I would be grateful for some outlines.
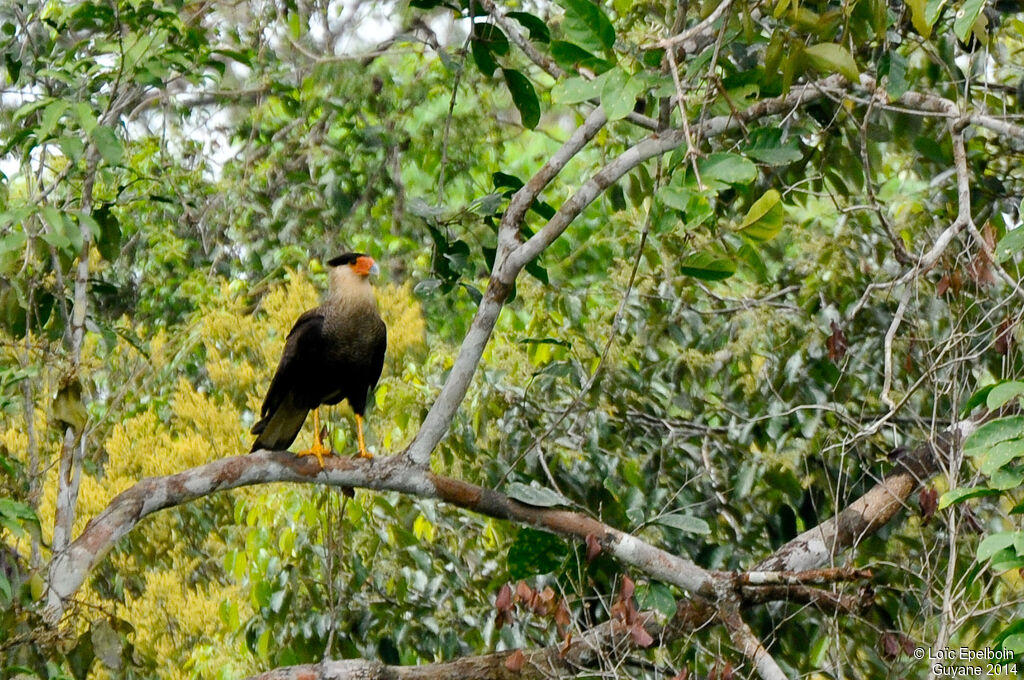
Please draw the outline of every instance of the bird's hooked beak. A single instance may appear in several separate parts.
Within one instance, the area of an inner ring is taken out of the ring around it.
[[[369,276],[379,274],[379,268],[375,261],[370,256],[360,256],[352,266],[356,273],[362,276]]]

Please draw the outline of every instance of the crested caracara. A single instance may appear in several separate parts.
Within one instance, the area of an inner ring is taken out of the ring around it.
[[[323,468],[323,456],[330,453],[321,440],[318,407],[322,404],[334,405],[346,398],[356,417],[359,457],[373,457],[366,451],[362,423],[369,391],[375,387],[381,373],[386,349],[386,327],[379,314],[369,277],[379,270],[372,257],[359,253],[348,253],[329,260],[329,291],[322,305],[301,315],[289,333],[282,356],[261,408],[261,418],[250,431],[257,436],[252,449],[284,450],[292,444],[300,430],[309,411],[314,410],[314,445],[298,455],[315,455]]]

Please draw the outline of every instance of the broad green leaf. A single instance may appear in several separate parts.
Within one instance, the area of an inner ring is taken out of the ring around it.
[[[601,93],[601,100],[605,113],[609,120],[617,120],[623,118],[633,111],[638,96],[644,89],[644,84],[642,80],[632,78],[620,68],[616,68],[606,74]]]
[[[635,595],[638,607],[642,610],[654,609],[667,618],[673,617],[677,609],[675,599],[670,588],[662,583],[653,582],[637,585],[635,589]]]
[[[772,239],[778,234],[782,227],[784,212],[780,194],[774,189],[770,189],[761,196],[749,209],[740,226],[741,233],[755,241],[762,242]]]
[[[924,38],[930,38],[932,27],[932,23],[926,18],[926,0],[905,0],[905,4],[911,9],[911,19],[914,29]]]
[[[1003,531],[989,536],[982,540],[977,549],[976,558],[979,561],[987,560],[1000,551],[1013,545],[1020,532],[1016,531]]]
[[[92,140],[100,154],[107,163],[114,165],[118,164],[122,160],[123,154],[123,147],[121,142],[113,128],[105,125],[96,126],[91,135]]]
[[[507,553],[508,578],[513,581],[551,572],[562,564],[568,555],[568,548],[563,540],[553,534],[529,528],[521,528]]]
[[[522,124],[528,129],[534,129],[540,120],[540,104],[532,84],[520,71],[512,69],[502,69],[506,84],[511,94],[513,101],[520,113]]]
[[[1018,655],[1024,654],[1024,634],[1014,634],[1006,637],[1003,641],[1002,648],[1009,650]]]
[[[992,473],[989,479],[988,486],[993,489],[1000,491],[1004,491],[1019,488],[1024,480],[1024,473],[1019,466],[1015,468],[1001,468]]]
[[[1024,250],[1024,226],[1018,226],[1017,228],[1007,231],[995,247],[995,254],[997,262],[1003,262],[1009,259],[1014,255]]]
[[[530,486],[517,482],[512,482],[506,489],[506,493],[509,497],[524,503],[540,507],[550,507],[562,505],[569,505],[570,501],[559,493],[551,489],[538,486]]]
[[[757,169],[753,162],[735,153],[713,153],[697,162],[701,180],[713,188],[723,188],[727,185],[747,185],[757,177]]]
[[[956,35],[961,41],[966,41],[986,3],[986,0],[965,0],[963,4],[956,14],[953,28]]]
[[[705,520],[691,515],[673,514],[668,514],[660,517],[656,520],[658,524],[680,530],[688,533],[700,535],[706,535],[710,534],[710,526]]]
[[[1017,439],[1024,436],[1024,416],[1013,416],[1011,417],[1003,418],[984,424],[968,437],[964,445],[965,453],[973,457],[984,453],[986,449],[1000,442],[1013,439]]]
[[[986,405],[988,409],[993,410],[998,409],[1011,400],[1019,397],[1024,394],[1024,382],[1018,381],[1009,381],[994,385],[987,395]]]
[[[1013,460],[1024,455],[1024,439],[1014,439],[1001,442],[991,447],[984,457],[979,470],[984,474],[991,475],[997,470]]]
[[[910,86],[906,79],[907,63],[907,59],[897,51],[893,50],[883,57],[883,62],[886,66],[886,91],[892,99],[897,99],[903,95]]]
[[[679,269],[682,274],[707,281],[719,281],[731,277],[735,272],[735,264],[730,260],[718,257],[708,253],[696,253],[685,258],[679,265]]]
[[[551,97],[553,102],[561,104],[573,104],[596,98],[600,95],[604,75],[594,79],[587,79],[580,76],[572,76],[559,81],[551,90]]]
[[[820,43],[804,48],[804,54],[813,67],[822,73],[839,73],[853,83],[859,82],[859,71],[853,57],[846,48],[835,43]]]
[[[565,19],[562,26],[565,33],[572,41],[590,50],[612,49],[615,41],[615,31],[611,22],[600,7],[589,0],[558,0],[559,4],[565,9]]]
[[[747,144],[743,149],[744,154],[762,163],[774,166],[786,165],[801,159],[803,155],[800,149],[799,138],[793,134],[783,141],[784,130],[777,128],[763,127],[752,130],[749,134]]]
[[[516,11],[512,11],[505,15],[519,23],[528,30],[530,39],[538,42],[547,43],[550,41],[550,33],[548,28],[544,21],[532,14],[526,12]]]
[[[676,186],[670,184],[662,187],[658,190],[657,197],[665,206],[684,212],[686,211],[691,194],[687,191]]]
[[[37,134],[40,139],[48,138],[56,127],[60,119],[68,108],[68,103],[64,100],[56,100],[46,106],[43,112]]]
[[[603,73],[614,67],[614,63],[597,57],[579,46],[569,42],[553,40],[550,49],[552,56],[558,65],[568,70],[575,70],[579,68],[585,68],[599,74]]]
[[[73,246],[72,236],[74,231],[65,215],[54,206],[47,205],[40,208],[40,213],[49,228],[42,233],[42,239],[51,246],[59,250],[67,250]]]
[[[979,497],[998,495],[1000,491],[984,487],[961,487],[943,493],[939,500],[938,509],[942,509],[969,499]]]

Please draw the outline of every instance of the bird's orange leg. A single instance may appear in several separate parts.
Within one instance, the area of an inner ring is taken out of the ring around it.
[[[307,455],[312,455],[316,456],[321,468],[324,468],[323,456],[332,454],[324,445],[321,438],[321,429],[319,417],[319,410],[317,407],[314,411],[314,442],[312,448],[296,453],[300,456]]]
[[[363,429],[363,418],[360,414],[355,414],[355,418],[357,426],[358,454],[359,458],[373,458],[373,455],[368,452],[365,445]]]

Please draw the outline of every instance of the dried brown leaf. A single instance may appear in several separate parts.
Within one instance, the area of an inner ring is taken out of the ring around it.
[[[505,660],[504,664],[507,669],[513,672],[520,672],[525,663],[525,655],[521,649],[517,649],[510,655]]]

